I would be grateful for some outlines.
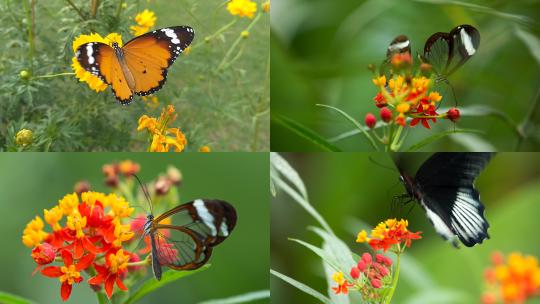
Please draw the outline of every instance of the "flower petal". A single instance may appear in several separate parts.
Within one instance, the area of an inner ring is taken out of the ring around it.
[[[84,248],[85,249],[90,252],[96,254],[97,254],[101,252],[99,248],[95,247],[88,239],[89,238],[84,237],[82,240],[82,244]]]
[[[63,274],[61,271],[60,267],[56,266],[48,266],[41,270],[41,272],[44,276],[51,277],[59,277]]]
[[[70,251],[66,250],[62,250],[61,255],[65,265],[68,266],[73,264],[73,257]]]
[[[72,285],[68,284],[67,281],[63,283],[62,282],[61,289],[61,297],[63,301],[65,301],[69,299],[72,289]]]
[[[79,271],[86,269],[93,261],[95,257],[95,255],[91,253],[84,256],[80,259],[76,265],[76,270]]]
[[[108,298],[111,299],[114,286],[114,285],[116,278],[116,274],[112,274],[108,276],[105,282],[105,290]]]
[[[123,283],[120,278],[121,277],[117,277],[116,282],[117,286],[122,290],[127,291],[128,289]]]

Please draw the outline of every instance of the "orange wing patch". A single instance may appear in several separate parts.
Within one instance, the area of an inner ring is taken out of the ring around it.
[[[112,90],[116,98],[120,103],[125,104],[129,104],[132,100],[133,94],[128,85],[119,63],[118,59],[117,59],[113,49],[111,47],[109,55],[109,50],[106,52],[108,56],[103,56],[103,52],[101,53],[102,55],[99,60],[101,66],[100,71],[104,78],[107,83],[111,85]]]

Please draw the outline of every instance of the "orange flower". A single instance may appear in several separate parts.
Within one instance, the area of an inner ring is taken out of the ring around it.
[[[405,245],[406,247],[410,247],[412,240],[416,240],[421,238],[420,233],[422,232],[411,232],[407,229],[408,221],[404,220],[389,219],[384,222],[379,223],[371,232],[371,238],[367,238],[367,234],[365,231],[361,231],[358,236],[365,235],[365,237],[358,237],[356,242],[368,242],[371,247],[375,250],[383,249],[385,252],[394,245]],[[404,247],[399,249],[403,252]]]
[[[344,277],[343,273],[341,272],[335,272],[332,277],[332,279],[339,285],[336,287],[332,287],[332,289],[336,295],[341,293],[344,294],[348,294],[348,288],[354,286],[354,284],[349,283]]]

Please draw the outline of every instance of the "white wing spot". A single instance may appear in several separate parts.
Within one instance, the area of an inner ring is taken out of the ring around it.
[[[471,56],[474,54],[475,54],[476,50],[473,45],[472,42],[471,38],[468,34],[465,29],[462,28],[460,32],[460,37],[463,43],[468,55]]]
[[[86,48],[87,48],[87,52],[88,62],[89,64],[93,64],[95,61],[94,57],[92,56],[93,52],[92,44],[94,43],[89,43]]]
[[[213,215],[209,212],[205,205],[203,200],[199,199],[197,199],[193,204],[193,205],[196,209],[197,213],[203,222],[211,231],[212,236],[216,236],[217,232],[216,228],[214,224],[214,219]]]

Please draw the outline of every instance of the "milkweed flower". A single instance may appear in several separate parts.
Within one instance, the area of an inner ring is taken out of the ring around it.
[[[344,274],[341,272],[335,272],[332,277],[332,279],[339,285],[336,287],[332,287],[332,289],[335,293],[336,294],[348,294],[348,288],[353,286],[355,285],[350,283],[344,278]]]
[[[482,303],[523,303],[533,298],[539,298],[540,294],[540,269],[537,257],[516,252],[511,253],[506,257],[499,252],[492,253],[492,265],[485,270],[485,278],[487,289],[482,298]]]
[[[100,78],[85,70],[80,64],[75,55],[72,59],[72,64],[71,66],[75,73],[76,78],[82,82],[86,82],[91,89],[97,92],[101,92],[107,88],[107,84],[103,82]],[[112,45],[115,41],[121,48],[123,43],[121,35],[117,33],[111,33],[104,38],[100,35],[96,33],[91,33],[93,34],[87,35],[83,34],[74,39],[72,46],[74,54],[81,45],[92,42],[98,42],[106,44],[112,47]]]
[[[137,131],[147,130],[151,137],[150,145],[148,151],[151,152],[169,152],[171,149],[175,152],[182,152],[185,148],[187,141],[185,135],[181,132],[179,128],[169,128],[168,126],[176,119],[177,115],[173,106],[169,105],[163,108],[161,115],[159,118],[150,117],[146,115],[142,115],[139,119],[139,123]]]
[[[131,26],[130,29],[134,35],[135,36],[139,36],[148,32],[154,25],[157,18],[154,13],[155,12],[150,11],[146,8],[144,11],[137,14],[135,18],[137,25]]]
[[[420,232],[412,232],[407,229],[408,224],[408,220],[389,219],[378,224],[371,232],[371,237],[367,238],[367,232],[362,230],[357,238],[358,243],[368,242],[369,245],[375,250],[383,249],[384,252],[388,251],[392,246],[397,245],[396,251],[403,251],[406,247],[410,247],[412,240],[416,240],[421,239]]]
[[[96,261],[111,259],[110,255],[114,254],[117,259],[106,265],[116,265],[113,272],[119,275],[125,273],[124,260],[131,254],[124,249],[124,244],[132,239],[134,235],[130,225],[121,223],[132,214],[134,210],[124,198],[113,193],[108,195],[100,192],[87,191],[80,194],[74,193],[65,195],[56,206],[44,211],[45,222],[51,227],[52,233],[44,232],[45,224],[41,218],[37,216],[29,222],[23,232],[22,242],[29,247],[33,247],[31,255],[37,266],[36,271],[44,265],[50,264],[61,258],[64,266],[48,266],[40,270],[44,276],[59,278],[61,285],[61,298],[66,301],[70,296],[73,285],[83,281],[83,269],[92,268],[98,271],[99,265]],[[112,287],[106,285],[107,295],[112,297]],[[133,169],[133,164],[125,163],[125,167]],[[119,276],[115,281],[122,290],[124,286],[118,282]]]
[[[257,4],[254,2],[250,0],[232,0],[227,3],[227,9],[231,15],[235,16],[253,18],[255,13],[257,10]]]
[[[268,13],[270,10],[270,1],[268,1],[270,0],[266,1],[263,3],[262,4],[262,8],[264,12]]]

